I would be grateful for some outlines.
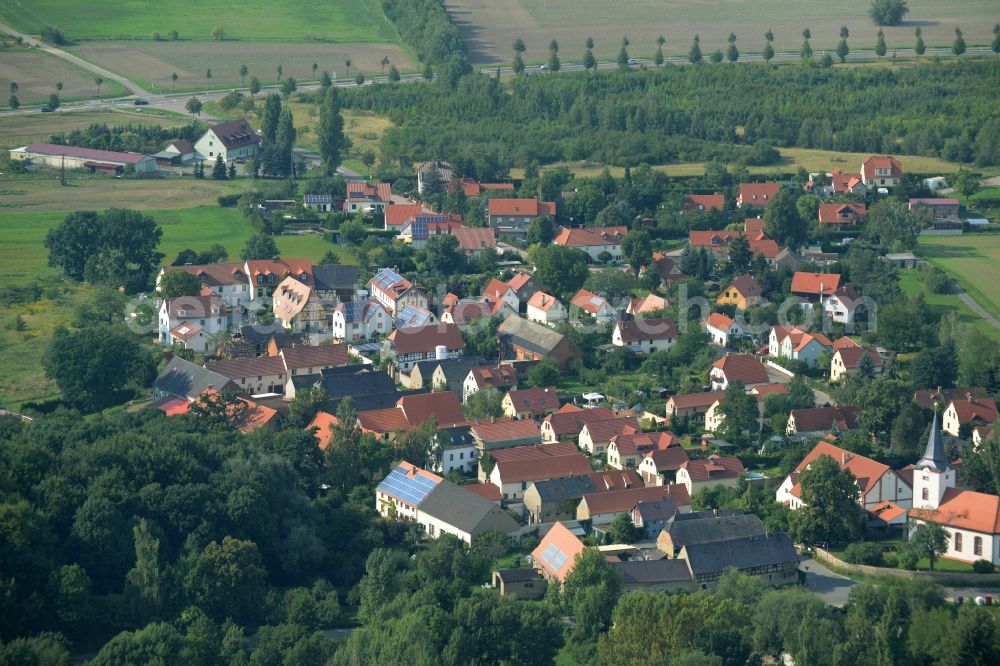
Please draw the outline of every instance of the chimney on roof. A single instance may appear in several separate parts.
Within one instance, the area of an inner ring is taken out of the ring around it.
[[[972,403],[973,401],[973,396],[971,392],[967,392],[966,395],[968,402]]]

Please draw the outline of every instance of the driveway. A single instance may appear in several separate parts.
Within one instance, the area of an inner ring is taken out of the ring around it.
[[[811,591],[825,603],[832,606],[841,607],[847,603],[850,591],[857,583],[853,580],[835,573],[826,568],[812,558],[803,560],[800,564],[800,570],[805,571],[805,587]]]

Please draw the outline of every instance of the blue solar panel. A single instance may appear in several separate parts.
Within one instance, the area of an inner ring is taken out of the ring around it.
[[[343,311],[346,323],[351,323],[359,321],[364,313],[364,308],[367,302],[363,300],[353,301],[343,303]]]
[[[428,236],[428,224],[427,219],[418,217],[414,219],[411,228],[411,235],[414,240],[426,240]]]
[[[394,285],[403,281],[403,277],[391,269],[387,268],[383,268],[373,277],[372,281],[378,286],[384,290],[389,290]]]
[[[416,306],[406,305],[400,311],[396,319],[395,324],[397,328],[408,328],[422,326],[430,323],[432,313]]]
[[[419,474],[411,476],[406,468],[399,466],[390,473],[378,486],[378,490],[410,504],[417,507],[436,486],[439,482]]]
[[[558,571],[565,563],[568,557],[554,544],[550,544],[541,555],[542,559],[555,571]]]

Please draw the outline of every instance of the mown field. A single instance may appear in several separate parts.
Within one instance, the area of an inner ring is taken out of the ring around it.
[[[84,0],[0,0],[0,18],[25,32],[36,33],[45,25],[60,27],[72,40],[119,39],[149,40],[155,30],[165,38],[171,30],[177,30],[181,40],[213,41],[212,30],[222,26],[227,40],[256,41],[292,41],[321,40],[335,42],[363,42],[396,41],[396,32],[370,0],[277,0],[215,0],[209,3],[198,0],[171,0],[154,4],[144,0],[115,0],[111,2],[91,2]]]
[[[780,164],[748,168],[751,174],[794,173],[801,167],[811,172],[820,171],[829,171],[834,168],[840,168],[846,171],[856,171],[860,169],[861,162],[871,155],[867,153],[856,153],[813,149],[779,148],[782,158]],[[939,158],[931,157],[898,155],[905,169],[915,173],[942,174],[958,171],[959,165]],[[704,163],[674,163],[662,165],[654,165],[654,169],[672,176],[692,176],[704,174],[705,167]],[[604,170],[604,165],[584,162],[566,162],[546,166],[549,168],[566,165],[579,177],[593,177],[598,175]],[[618,178],[624,174],[624,167],[610,167],[610,172]],[[511,176],[515,178],[523,178],[523,168],[511,169]]]
[[[145,210],[172,209],[215,205],[220,195],[244,191],[250,187],[247,180],[228,181],[198,180],[190,176],[171,176],[154,179],[112,179],[100,176],[70,176],[66,186],[60,186],[54,175],[50,178],[0,180],[0,212],[65,211],[71,209],[100,209],[110,205]]]
[[[941,316],[954,312],[960,321],[973,326],[983,334],[1000,342],[1000,331],[990,325],[975,313],[954,294],[935,294],[923,289],[915,270],[909,269],[900,271],[900,285],[906,295],[912,297],[919,293],[923,293],[926,304],[930,310]]]
[[[977,234],[973,235],[933,237],[921,237],[918,246],[918,254],[944,270],[957,279],[964,290],[981,306],[995,317],[1000,318],[1000,294],[997,289],[1000,285],[1000,235],[988,235]]]
[[[266,85],[278,83],[277,66],[282,65],[284,77],[292,77],[299,81],[314,80],[312,65],[318,64],[317,77],[325,70],[341,79],[347,75],[346,60],[351,59],[350,76],[362,70],[368,77],[381,71],[380,63],[385,56],[401,71],[413,70],[411,57],[397,43],[307,43],[195,42],[148,42],[101,42],[85,43],[70,50],[78,56],[127,77],[153,92],[230,88],[246,85],[239,74],[241,65],[246,65],[250,72]],[[179,76],[175,85],[171,78],[173,72]],[[205,78],[208,68],[212,73],[212,79]]]
[[[46,142],[52,134],[86,128],[95,123],[103,123],[109,126],[132,124],[140,124],[167,127],[177,127],[190,123],[190,116],[176,114],[161,110],[139,107],[134,111],[123,112],[109,109],[63,113],[5,116],[0,123],[0,148],[10,148],[22,146],[35,142]]]
[[[17,96],[22,106],[40,104],[48,100],[50,94],[58,92],[63,101],[84,98],[96,98],[98,92],[93,76],[60,59],[39,50],[14,46],[12,42],[2,42],[0,48],[0,105],[7,108],[10,85],[14,81],[18,84]],[[100,88],[101,97],[111,97],[125,94],[122,86],[112,81],[106,81]],[[56,84],[62,82],[62,92],[57,91]],[[8,120],[4,119],[0,126],[0,132],[5,131],[2,127]]]
[[[587,36],[595,39],[595,54],[600,59],[615,59],[623,36],[629,37],[632,57],[651,58],[656,51],[655,37],[662,35],[667,39],[664,51],[673,55],[687,55],[693,35],[699,34],[705,56],[716,48],[727,48],[726,36],[735,32],[741,52],[760,53],[763,49],[765,31],[773,30],[775,51],[799,52],[803,29],[809,28],[813,35],[811,42],[814,51],[831,50],[838,44],[840,26],[849,27],[851,48],[874,49],[877,29],[867,15],[871,0],[846,0],[834,3],[811,0],[669,0],[623,0],[615,3],[604,0],[512,0],[506,3],[489,0],[445,0],[450,13],[469,46],[474,62],[485,63],[509,62],[512,56],[511,43],[520,36],[528,47],[525,60],[538,62],[546,59],[550,40],[557,39],[561,45],[560,56],[564,61],[581,61]],[[889,48],[912,48],[914,27],[921,26],[927,46],[950,46],[956,26],[962,29],[969,44],[990,44],[993,25],[1000,20],[1000,10],[995,0],[958,0],[946,3],[933,0],[909,0],[910,12],[902,26],[884,28]]]

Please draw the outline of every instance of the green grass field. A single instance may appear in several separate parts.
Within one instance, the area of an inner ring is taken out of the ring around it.
[[[207,3],[197,0],[171,0],[153,5],[146,0],[116,0],[112,2],[87,2],[83,0],[0,0],[0,17],[22,31],[36,33],[45,25],[57,26],[71,39],[151,39],[152,32],[157,31],[166,39],[171,30],[178,31],[180,39],[210,41],[215,27],[223,27],[226,40],[368,42],[397,40],[395,30],[383,17],[371,0],[277,0],[217,0]]]
[[[109,125],[141,124],[168,127],[177,127],[190,123],[190,117],[165,111],[140,107],[135,111],[124,112],[112,110],[78,111],[66,113],[23,115],[4,117],[0,125],[0,148],[10,148],[22,146],[35,142],[46,142],[52,134],[86,128],[93,123],[101,123]]]
[[[804,28],[812,31],[811,46],[818,55],[837,46],[841,25],[850,30],[849,47],[857,50],[874,48],[878,29],[867,15],[871,0],[845,0],[836,4],[814,0],[775,0],[753,2],[746,0],[628,0],[612,3],[605,0],[516,0],[502,3],[489,0],[445,0],[469,47],[475,63],[509,62],[512,57],[511,43],[520,36],[527,44],[526,62],[544,62],[551,38],[559,41],[562,62],[581,62],[587,36],[595,40],[595,56],[604,61],[615,59],[623,36],[630,38],[629,55],[639,58],[651,58],[657,49],[655,38],[662,34],[667,40],[664,48],[668,55],[686,56],[695,33],[701,37],[701,49],[706,56],[716,48],[727,49],[727,35],[735,32],[741,53],[760,53],[764,46],[764,33],[773,30],[775,51],[799,53]],[[910,11],[902,25],[883,29],[890,52],[895,48],[912,48],[915,25],[920,25],[927,46],[950,46],[955,27],[961,28],[969,45],[991,43],[993,26],[1000,18],[995,0],[956,0],[948,3],[931,0],[908,0]]]
[[[1000,284],[1000,235],[975,235],[932,237],[921,237],[918,248],[918,253],[956,278],[966,292],[981,306],[996,317],[1000,319],[1000,296],[997,292],[997,288]]]
[[[990,325],[970,309],[953,294],[934,294],[924,290],[919,281],[915,270],[909,269],[899,271],[901,288],[907,296],[913,297],[919,293],[923,293],[928,308],[936,314],[943,316],[953,311],[960,321],[975,327],[985,335],[1000,342],[1000,331]]]

